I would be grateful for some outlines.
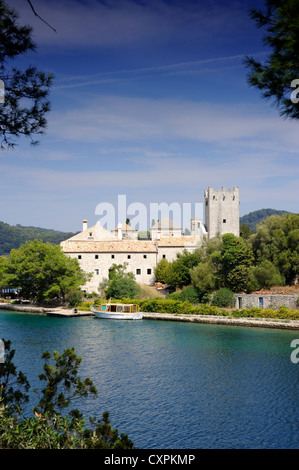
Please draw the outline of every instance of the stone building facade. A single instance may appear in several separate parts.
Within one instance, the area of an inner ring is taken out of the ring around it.
[[[62,250],[72,258],[77,258],[82,269],[86,272],[93,274],[92,278],[83,288],[88,292],[97,292],[101,282],[109,277],[109,269],[113,264],[122,265],[127,264],[127,272],[133,272],[138,283],[147,284],[152,284],[154,281],[154,268],[157,263],[157,247],[155,242],[119,240],[86,242],[70,239],[62,243]]]
[[[224,186],[221,190],[214,190],[213,187],[208,187],[205,191],[204,195],[205,203],[205,224],[209,239],[215,237],[218,232],[221,236],[226,233],[231,233],[239,237],[239,188],[235,187],[227,190]]]
[[[132,272],[135,276],[137,282],[141,284],[153,284],[155,280],[154,269],[162,258],[172,262],[183,249],[191,252],[200,246],[205,236],[211,238],[219,232],[220,234],[229,233],[239,234],[239,193],[238,189],[215,191],[210,187],[205,192],[205,199],[207,206],[205,226],[200,218],[195,217],[190,221],[191,235],[183,236],[180,227],[166,217],[152,227],[151,232],[151,240],[138,240],[138,231],[123,223],[110,232],[101,226],[99,222],[90,228],[86,219],[83,220],[82,232],[61,243],[63,252],[73,258],[77,258],[82,269],[86,272],[93,274],[92,278],[82,289],[88,292],[97,292],[100,284],[104,279],[108,279],[109,271],[113,264],[127,264],[127,272]]]
[[[115,238],[110,240],[91,240],[87,238],[85,233],[81,233],[61,243],[63,251],[72,258],[77,258],[82,269],[86,272],[94,274],[91,279],[82,289],[88,292],[97,292],[101,282],[109,277],[109,269],[115,264],[127,265],[126,271],[133,273],[137,282],[141,284],[151,285],[155,282],[154,269],[160,260],[165,259],[172,262],[176,257],[177,253],[182,252],[185,248],[189,251],[195,250],[199,245],[199,239],[195,237],[186,237],[176,238],[172,237],[159,240],[142,241],[138,240],[119,240]]]
[[[159,221],[151,227],[150,231],[151,235],[151,239],[154,240],[163,238],[174,237],[178,238],[182,236],[182,231],[181,227],[177,225],[174,221],[172,221],[169,217],[165,216]]]
[[[121,240],[124,239],[133,240],[137,240],[138,238],[138,230],[125,223],[121,224],[120,224],[114,229],[112,231],[117,237],[117,238]]]
[[[298,308],[298,295],[268,294],[261,294],[236,294],[234,295],[236,303],[235,307],[239,309],[255,307],[264,308],[278,308],[282,306],[295,309]]]

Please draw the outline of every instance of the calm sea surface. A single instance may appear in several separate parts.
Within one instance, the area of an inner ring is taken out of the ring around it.
[[[35,314],[26,314],[0,311],[0,338],[10,339],[16,352],[14,363],[28,376],[32,388],[41,386],[37,375],[42,372],[42,351],[60,351],[73,346],[77,354],[83,358],[80,370],[81,377],[91,377],[98,390],[98,398],[83,403],[81,408],[86,416],[101,416],[103,411],[109,411],[112,425],[128,435],[137,447],[148,449],[255,448],[299,448],[299,364],[293,364],[290,359],[292,339],[299,338],[299,332],[279,330],[143,320],[130,322],[96,319],[92,317],[80,318],[56,318]]]

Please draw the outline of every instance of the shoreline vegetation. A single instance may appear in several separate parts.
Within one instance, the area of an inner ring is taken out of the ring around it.
[[[144,314],[143,319],[148,320],[177,321],[211,324],[254,327],[293,329],[299,329],[299,310],[282,307],[276,309],[264,308],[235,309],[221,308],[204,304],[202,305],[194,306],[188,301],[184,302],[157,298],[159,299],[143,300],[130,299],[112,300],[124,303],[135,303],[139,305]],[[33,304],[27,305],[8,303],[0,303],[0,310],[6,310],[27,313],[38,313],[50,316],[67,317],[92,316],[90,307],[95,302],[84,302],[75,309],[56,307],[38,306]],[[98,299],[98,304],[108,302],[102,299]]]

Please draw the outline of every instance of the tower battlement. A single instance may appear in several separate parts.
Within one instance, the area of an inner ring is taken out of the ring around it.
[[[214,190],[213,187],[209,187],[204,191],[205,207],[205,223],[209,239],[215,237],[219,232],[220,236],[226,233],[231,233],[239,237],[239,187],[236,187],[227,190],[224,186],[221,190]]]

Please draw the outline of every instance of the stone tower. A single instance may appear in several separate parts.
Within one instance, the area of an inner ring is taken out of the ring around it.
[[[228,190],[224,187],[220,190],[214,190],[213,187],[209,187],[204,191],[205,207],[205,224],[208,234],[208,239],[215,237],[218,232],[221,236],[224,234],[231,233],[239,237],[239,189],[237,186]]]

